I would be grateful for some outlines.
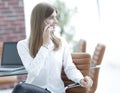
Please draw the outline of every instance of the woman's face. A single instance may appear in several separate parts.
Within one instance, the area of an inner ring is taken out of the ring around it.
[[[56,17],[57,15],[56,11],[55,11],[45,20],[46,24],[47,24],[54,28],[56,27],[57,21]]]

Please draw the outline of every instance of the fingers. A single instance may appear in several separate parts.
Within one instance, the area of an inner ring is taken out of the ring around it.
[[[46,25],[44,28],[43,35],[43,45],[49,45],[50,42],[49,37],[50,39],[50,34],[48,30],[49,26],[50,25]]]
[[[48,30],[51,35],[52,31],[53,33],[55,29],[51,26],[49,26],[47,30]]]
[[[45,26],[44,31],[44,32],[47,31],[50,26],[49,24]]]
[[[86,87],[87,86],[87,82],[83,79],[80,80],[80,84],[82,87]]]
[[[51,24],[49,24],[45,26],[44,31],[45,32],[50,32],[48,33],[54,32],[55,29],[51,26],[49,25]]]
[[[48,25],[46,25],[44,29],[43,36],[43,44],[48,45],[49,45],[50,41],[51,38],[52,40],[52,35],[51,37],[53,30],[54,32],[54,28],[52,26]]]
[[[83,78],[80,82],[82,87],[91,88],[93,83],[92,79],[88,76],[85,76],[84,79]]]
[[[43,37],[49,38],[50,36],[51,31],[53,30],[51,26],[49,24],[45,26],[43,34]]]
[[[93,83],[93,81],[89,76],[85,76],[85,80],[88,82],[88,86],[91,87],[92,87]]]

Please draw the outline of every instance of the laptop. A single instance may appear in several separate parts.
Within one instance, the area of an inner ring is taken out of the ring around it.
[[[19,56],[17,50],[17,42],[4,42],[3,44],[2,55],[1,59],[0,72],[3,71],[14,71],[21,70],[25,69]]]

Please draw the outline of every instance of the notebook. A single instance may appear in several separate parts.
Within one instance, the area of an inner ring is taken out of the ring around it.
[[[1,59],[0,72],[3,71],[14,71],[21,70],[25,69],[19,56],[17,50],[17,42],[4,42],[3,44],[2,55]]]

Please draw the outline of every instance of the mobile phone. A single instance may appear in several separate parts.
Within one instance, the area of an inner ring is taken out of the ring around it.
[[[45,26],[48,24],[45,20],[44,23]]]
[[[45,20],[44,23],[44,27],[48,25],[49,25],[49,22],[48,24]],[[54,39],[53,38],[51,34],[50,32],[50,39]],[[49,27],[51,27],[50,25]]]
[[[44,23],[44,27],[48,25],[48,24],[45,20]]]

